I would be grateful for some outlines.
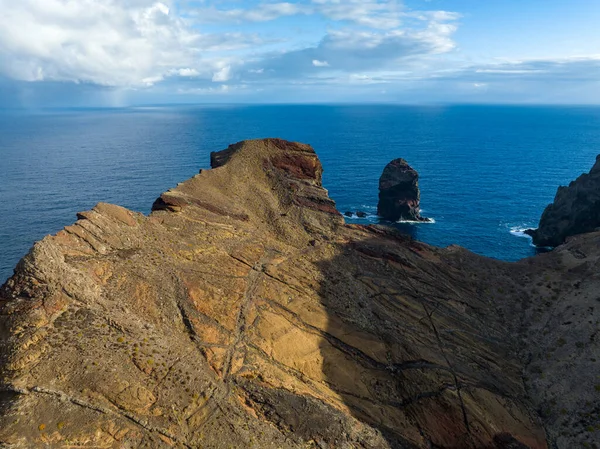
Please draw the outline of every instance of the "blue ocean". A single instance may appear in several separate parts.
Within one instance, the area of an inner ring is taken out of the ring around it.
[[[231,143],[250,138],[277,137],[312,144],[324,165],[324,184],[342,212],[361,210],[370,214],[364,219],[348,219],[356,223],[377,223],[378,179],[385,165],[394,158],[403,157],[420,173],[422,215],[435,219],[433,224],[394,224],[427,244],[442,246],[457,244],[483,255],[511,261],[534,255],[537,251],[520,231],[528,227],[535,227],[545,206],[552,201],[557,188],[591,168],[600,149],[600,108],[584,107],[444,106],[326,106],[272,105],[268,106],[185,106],[106,109],[0,112],[0,283],[10,276],[15,265],[35,241],[75,221],[76,212],[92,208],[98,201],[112,202],[147,214],[159,194],[209,166],[209,152],[226,148]]]

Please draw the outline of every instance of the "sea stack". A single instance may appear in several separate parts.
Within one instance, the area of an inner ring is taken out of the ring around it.
[[[563,186],[559,187],[553,203],[547,206],[540,220],[538,229],[532,229],[525,231],[528,235],[532,236],[535,246],[555,247],[565,242],[567,237],[593,231],[600,227],[600,154],[589,173],[581,175],[567,187]]]
[[[426,222],[431,220],[420,216],[420,192],[418,182],[419,174],[404,159],[400,158],[392,161],[385,168],[379,182],[379,192],[378,215],[387,220],[394,221],[402,220],[413,221],[421,221]]]

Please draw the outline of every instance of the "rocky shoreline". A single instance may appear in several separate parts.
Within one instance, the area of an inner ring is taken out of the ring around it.
[[[44,237],[18,265],[13,276],[0,288],[0,447],[103,447],[103,448],[455,448],[455,449],[543,449],[600,446],[600,232],[582,233],[551,252],[511,264],[479,256],[459,247],[437,248],[413,240],[385,226],[347,225],[321,184],[322,166],[311,146],[274,139],[241,142],[211,156],[211,167],[157,198],[149,217],[102,202],[55,236]],[[402,175],[389,175],[386,180],[406,180],[410,194],[397,195],[393,201],[418,218],[418,179],[407,164],[395,162]],[[404,182],[382,182],[385,191]]]

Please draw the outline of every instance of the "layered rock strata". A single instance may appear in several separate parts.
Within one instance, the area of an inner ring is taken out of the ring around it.
[[[77,223],[36,244],[0,291],[0,446],[10,448],[48,447],[155,448],[521,448],[576,447],[597,443],[600,395],[597,291],[600,281],[595,268],[600,261],[600,234],[584,235],[552,253],[514,264],[483,258],[457,247],[437,249],[378,226],[346,225],[321,184],[322,165],[310,146],[273,139],[240,143],[212,156],[212,167],[159,197],[149,217],[105,203],[79,215]]]

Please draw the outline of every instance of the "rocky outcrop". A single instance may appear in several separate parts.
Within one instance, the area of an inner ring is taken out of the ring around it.
[[[343,215],[350,218],[354,217],[361,218],[365,218],[369,215],[365,212],[360,210],[355,212],[350,211],[346,211]]]
[[[418,182],[419,174],[403,159],[395,159],[386,166],[379,181],[379,192],[378,215],[386,220],[395,221],[401,220],[412,221],[430,221],[420,215],[420,192]]]
[[[567,187],[559,187],[553,203],[546,208],[541,218],[538,229],[527,230],[526,233],[532,236],[535,245],[547,247],[555,247],[565,242],[566,238],[575,235],[590,232],[600,227],[600,155],[589,173],[582,175]]]
[[[36,244],[0,291],[0,446],[10,448],[48,447],[159,448],[434,448],[475,449],[576,447],[597,442],[599,348],[596,265],[600,260],[600,235],[583,236],[551,253],[515,264],[483,258],[457,247],[438,249],[412,240],[386,227],[346,225],[321,184],[321,166],[313,150],[305,145],[269,139],[243,142],[212,156],[213,166],[161,196],[148,217],[105,203],[79,215],[77,223]]]

